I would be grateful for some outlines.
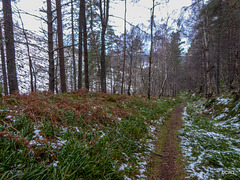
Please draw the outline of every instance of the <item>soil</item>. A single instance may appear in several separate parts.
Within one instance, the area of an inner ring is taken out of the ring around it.
[[[172,113],[170,117],[167,121],[165,125],[163,134],[159,133],[164,137],[160,137],[160,139],[162,139],[160,150],[163,157],[158,161],[157,166],[157,170],[155,165],[156,174],[154,179],[165,180],[179,180],[184,179],[184,165],[182,162],[182,157],[179,143],[180,139],[177,137],[178,133],[177,131],[181,128],[182,123],[181,116],[183,111],[183,107],[182,106],[178,106]]]

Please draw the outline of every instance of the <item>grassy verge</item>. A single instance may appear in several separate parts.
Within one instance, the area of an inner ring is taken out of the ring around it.
[[[184,128],[180,131],[181,143],[184,155],[188,162],[188,165],[186,169],[189,174],[189,178],[202,179],[239,179],[240,175],[240,142],[239,138],[240,130],[239,132],[240,122],[240,109],[239,96],[224,95],[214,97],[208,100],[193,95],[187,98],[189,102],[183,114]]]
[[[99,93],[89,93],[83,90],[79,90],[72,93],[66,94],[56,95],[44,92],[42,93],[36,92],[29,95],[14,95],[1,98],[0,106],[0,171],[1,179],[110,179],[147,178],[146,168],[152,155],[148,150],[153,150],[153,146],[155,139],[155,130],[161,122],[159,118],[167,115],[177,102],[165,99],[150,101],[141,97],[131,97],[123,95],[110,95]]]

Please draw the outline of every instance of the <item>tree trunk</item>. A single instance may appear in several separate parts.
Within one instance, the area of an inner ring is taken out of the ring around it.
[[[33,70],[34,72],[33,68],[32,59],[31,60],[30,50],[28,38],[24,27],[23,21],[20,14],[19,9],[17,9],[20,21],[21,21],[23,32],[26,42],[27,51],[29,62],[29,66],[30,78],[30,82],[31,92],[35,91],[34,90],[33,77]]]
[[[204,50],[204,54],[206,62],[206,72],[205,70],[206,76],[206,97],[208,98],[212,96],[212,90],[211,77],[210,73],[211,73],[210,61],[209,46],[209,42],[210,36],[209,31],[209,27],[208,10],[206,6],[205,11],[204,19],[203,32],[204,37],[203,35]]]
[[[54,85],[55,81],[54,74],[54,59],[53,42],[53,24],[52,19],[53,19],[52,15],[52,11],[51,0],[47,0],[47,16],[48,22],[47,20],[48,30],[48,49],[49,65],[49,90],[53,92],[54,92]]]
[[[103,29],[107,29],[103,26],[102,28],[101,39],[101,61],[100,59],[101,63],[101,90],[106,93],[106,71],[105,56],[105,30]]]
[[[161,88],[159,95],[159,97],[163,96],[164,90],[168,77],[168,72],[167,63],[165,59],[164,66],[164,70],[165,74],[164,75],[164,79],[162,83]]]
[[[76,68],[75,53],[75,44],[74,29],[74,14],[73,9],[74,11],[73,4],[73,0],[71,0],[71,18],[72,34],[72,52],[73,68],[73,78],[74,90],[76,90]]]
[[[6,48],[7,64],[7,68],[9,87],[10,93],[11,95],[14,91],[18,91],[18,85],[16,68],[15,59],[14,37],[13,30],[12,11],[11,6],[11,0],[2,0],[3,7],[4,21],[4,30],[6,42]]]
[[[100,58],[98,50],[96,37],[95,33],[93,29],[93,13],[92,4],[92,0],[90,0],[90,5],[91,11],[90,9],[91,13],[90,18],[91,18],[90,23],[90,27],[92,36],[93,44],[95,51],[96,58],[97,64],[97,82],[96,89],[99,90],[100,90],[100,80],[101,82],[100,77],[101,72],[100,63]]]
[[[151,45],[150,49],[149,64],[149,70],[148,85],[148,99],[151,99],[151,70],[152,60],[153,44],[153,28],[154,18],[154,14],[155,0],[153,0],[153,4],[151,18]]]
[[[83,28],[83,6],[82,1],[80,1],[79,14],[79,50],[78,65],[78,88],[81,89],[82,87],[82,44]]]
[[[4,90],[4,94],[7,95],[8,95],[8,91],[7,80],[7,75],[6,70],[5,59],[4,46],[3,41],[2,28],[1,21],[0,23],[0,44],[1,56],[2,68],[3,78]]]
[[[85,8],[86,10],[85,0],[81,0],[83,5],[83,33],[84,49],[84,65],[85,81],[85,87],[88,91],[89,89],[89,81],[88,66],[88,56],[87,41],[87,30],[86,17]]]
[[[222,26],[222,0],[220,0],[219,3],[220,12],[219,17],[220,20],[218,29],[219,31],[218,37],[217,48],[217,55],[216,70],[216,93],[219,94],[220,92],[220,82],[219,78],[220,74],[220,57],[221,51],[220,46],[221,42]]]
[[[238,64],[237,66],[238,78],[237,76],[238,80],[238,92],[240,92],[240,59],[239,52],[238,50],[237,63]]]
[[[61,88],[61,92],[64,93],[65,93],[67,89],[66,86],[66,81],[65,68],[64,55],[63,42],[63,38],[62,21],[61,4],[61,0],[56,0],[57,16],[57,24],[58,40],[59,55],[60,67],[60,74]]]
[[[126,54],[126,24],[127,18],[126,20],[127,10],[127,0],[125,0],[125,5],[124,20],[124,47],[123,54],[124,52],[123,57],[124,55],[123,59],[124,57],[123,62],[123,70],[122,79],[121,94],[123,94],[124,77],[125,75],[125,68]]]
[[[57,59],[56,63],[55,72],[55,85],[56,93],[58,94],[59,93],[58,84],[58,74],[59,60],[59,50],[57,53],[57,58],[55,59]],[[56,43],[57,41],[57,36],[56,38]]]
[[[131,89],[132,77],[132,69],[133,57],[134,56],[130,55],[130,63],[129,76],[128,90],[128,94],[130,97],[131,93]]]
[[[103,9],[102,4],[102,0],[100,0],[100,12],[102,28],[101,37],[101,61],[100,59],[101,65],[101,73],[100,77],[101,81],[101,90],[106,93],[106,72],[105,55],[105,35],[108,22],[109,14],[109,0],[104,0],[103,6],[105,7]]]

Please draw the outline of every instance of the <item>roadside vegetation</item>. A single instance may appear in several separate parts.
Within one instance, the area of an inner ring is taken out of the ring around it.
[[[239,179],[240,175],[240,101],[239,94],[222,94],[219,96],[215,96],[207,100],[207,99],[200,97],[195,94],[186,94],[181,97],[186,99],[188,103],[184,111],[183,116],[184,125],[180,132],[181,143],[183,154],[187,161],[186,170],[189,175],[188,178],[198,179],[202,180],[209,179],[219,179],[230,180]]]
[[[168,117],[175,106],[181,102],[179,100],[163,98],[150,101],[146,98],[138,96],[131,97],[126,95],[110,95],[102,93],[89,93],[84,90],[79,90],[71,93],[59,94],[53,94],[45,92],[34,92],[27,95],[17,95],[5,96],[1,98],[0,107],[0,179],[76,179],[137,179],[146,178],[148,175],[147,167],[154,155],[154,146],[156,138],[156,130],[159,129],[163,119]]]

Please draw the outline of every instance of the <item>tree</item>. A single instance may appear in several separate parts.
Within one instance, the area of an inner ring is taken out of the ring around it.
[[[73,0],[71,0],[71,24],[72,28],[71,26],[72,32],[71,31],[72,35],[72,54],[73,70],[73,78],[74,86],[74,90],[76,90],[76,68],[75,53],[75,44],[74,29],[74,11],[73,4]]]
[[[11,0],[2,0],[3,7],[4,21],[4,30],[6,42],[6,47],[7,65],[7,70],[8,76],[9,88],[11,95],[14,91],[18,91],[17,73],[16,71],[15,56],[14,39],[13,26],[12,15]]]
[[[53,93],[54,91],[54,59],[53,42],[53,22],[52,9],[51,0],[47,0],[47,17],[48,33],[48,49],[49,65],[49,91],[50,89]]]
[[[60,72],[61,88],[61,92],[64,93],[65,93],[67,88],[66,87],[66,79],[65,70],[64,55],[63,42],[63,38],[62,21],[61,4],[61,0],[56,0],[57,19],[57,24],[58,40],[58,45],[60,68]]]
[[[84,22],[83,18],[84,14],[83,16],[83,7],[84,5],[82,0],[80,1],[79,14],[79,52],[78,57],[79,55],[78,60],[78,87],[79,89],[82,88],[82,44],[83,28],[83,20]]]
[[[89,83],[88,68],[88,55],[87,40],[87,28],[86,15],[85,8],[86,10],[85,0],[81,0],[82,2],[82,4],[83,8],[82,6],[83,13],[82,11],[83,19],[83,34],[84,50],[84,67],[85,81],[85,85],[86,89],[90,90],[89,89]]]
[[[153,45],[153,30],[154,18],[154,14],[155,0],[151,1],[153,2],[153,5],[151,11],[152,9],[151,18],[151,42],[150,49],[149,64],[149,70],[148,85],[148,99],[152,98],[151,97],[151,69],[152,61]]]
[[[123,57],[124,55],[123,59],[124,57],[123,64],[123,68],[122,79],[121,94],[123,94],[123,90],[124,86],[123,88],[124,82],[125,68],[126,54],[126,24],[127,18],[126,20],[127,16],[126,17],[127,13],[127,0],[125,0],[125,5],[124,20],[124,45],[123,54],[124,52]]]
[[[29,65],[30,79],[31,92],[35,91],[34,90],[33,79],[33,73],[34,69],[33,68],[32,59],[30,54],[30,50],[28,37],[25,29],[24,26],[23,21],[19,10],[17,7],[17,13],[18,11],[19,18],[21,22],[22,28],[26,43],[28,57],[29,61]],[[36,85],[36,82],[35,83]]]
[[[104,0],[102,4],[102,0],[100,0],[100,5],[99,3],[100,11],[101,23],[102,27],[101,36],[101,61],[100,59],[101,65],[101,72],[100,76],[101,82],[101,90],[104,92],[106,92],[106,72],[105,53],[105,35],[108,23],[109,13],[109,0]]]
[[[4,46],[3,41],[2,28],[1,21],[0,24],[0,46],[1,54],[2,70],[3,74],[4,94],[7,95],[8,95],[7,79],[6,69],[5,60]]]
[[[171,82],[170,82],[172,85],[172,95],[175,97],[179,89],[179,85],[180,77],[179,79],[180,73],[180,69],[181,57],[182,49],[180,48],[181,44],[180,34],[178,30],[177,32],[173,32],[171,36],[170,52],[168,52],[172,55],[170,57],[171,75]]]

